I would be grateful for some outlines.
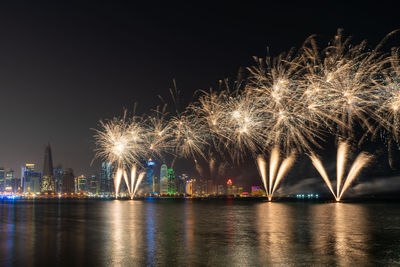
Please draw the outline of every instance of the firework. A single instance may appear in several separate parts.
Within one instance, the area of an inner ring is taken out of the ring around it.
[[[165,152],[171,154],[178,158],[192,158],[200,174],[204,172],[199,162],[200,157],[209,161],[209,169],[212,177],[216,168],[215,155],[230,156],[233,161],[239,162],[249,156],[255,158],[260,154],[271,151],[268,174],[266,170],[267,164],[262,157],[257,157],[257,165],[269,200],[280,182],[294,162],[294,152],[302,152],[311,153],[310,158],[332,193],[339,200],[361,170],[372,158],[367,154],[361,152],[344,180],[345,169],[348,156],[348,142],[356,142],[360,144],[369,136],[376,136],[378,129],[387,132],[390,140],[400,141],[400,67],[398,50],[393,50],[392,55],[388,56],[380,51],[383,41],[373,50],[368,49],[365,41],[354,45],[350,43],[351,38],[345,38],[340,28],[327,48],[317,48],[315,36],[310,36],[299,50],[291,50],[276,57],[255,58],[256,64],[248,68],[247,80],[243,79],[241,72],[237,82],[221,81],[219,90],[201,91],[196,101],[188,105],[182,112],[178,112],[178,88],[171,92],[176,108],[176,115],[166,114],[166,104],[160,110],[158,106],[153,115],[126,119],[126,113],[123,117],[100,122],[100,129],[96,131],[96,157],[115,164],[117,172],[114,177],[117,195],[122,178],[126,182],[130,196],[134,195],[143,176],[136,174],[136,169],[146,157],[152,156],[162,158]],[[347,142],[340,142],[337,157],[337,182],[334,190],[320,159],[312,153],[315,147],[319,148],[327,133]],[[281,162],[280,153],[287,157]],[[131,167],[130,179],[126,172]],[[362,137],[358,138],[360,132]]]
[[[262,156],[258,156],[257,160],[257,164],[260,175],[269,201],[271,201],[274,193],[280,182],[290,169],[295,161],[295,157],[293,153],[283,160],[279,166],[280,161],[279,148],[275,146],[271,152],[269,168],[269,179],[267,182],[267,170],[266,172],[267,165],[264,158]]]
[[[320,50],[316,47],[313,37],[309,38],[303,46],[303,52],[306,72],[304,82],[308,92],[313,92],[313,99],[311,103],[313,113],[333,132],[347,138],[353,136],[353,131],[355,123],[370,132],[374,130],[371,120],[374,116],[375,111],[380,102],[376,89],[373,83],[374,79],[380,75],[387,61],[385,56],[379,52],[379,46],[373,51],[366,49],[366,42],[364,41],[359,44],[355,45],[350,44],[350,37],[344,38],[340,28],[331,43],[327,48]]]
[[[143,157],[147,152],[144,142],[145,129],[143,128],[142,121],[136,117],[134,117],[130,120],[126,119],[126,112],[122,118],[116,118],[106,121],[100,121],[101,130],[96,130],[95,139],[97,147],[96,150],[96,157],[112,163],[116,163],[118,167],[131,164],[133,163],[138,164]]]
[[[318,122],[314,117],[310,116],[310,112],[308,107],[302,99],[302,84],[300,81],[303,71],[301,64],[301,57],[293,52],[286,54],[282,54],[276,58],[272,59],[268,56],[265,60],[257,59],[258,65],[249,68],[250,75],[246,90],[254,100],[263,120],[263,133],[268,133],[268,137],[264,145],[269,146],[273,146],[278,145],[286,152],[297,150],[301,151],[310,149],[311,144],[318,145],[317,140],[321,140],[321,132],[319,131]]]
[[[377,119],[380,126],[384,128],[390,133],[394,140],[399,141],[400,117],[400,70],[399,51],[398,49],[394,49],[390,58],[389,59],[390,63],[390,67],[387,71],[383,73],[383,79],[377,82],[376,86],[380,89],[379,92],[382,102],[376,113],[378,118]]]
[[[327,185],[334,197],[335,197],[336,201],[340,201],[345,191],[349,188],[351,184],[356,178],[362,169],[372,160],[372,156],[362,151],[357,157],[351,167],[346,178],[343,183],[342,179],[345,169],[346,162],[348,155],[348,151],[349,145],[345,142],[340,142],[339,144],[337,156],[337,190],[335,194],[332,185],[324,167],[320,159],[315,154],[311,154],[310,157],[313,164]]]
[[[204,124],[194,116],[190,114],[182,114],[175,117],[171,120],[173,131],[173,138],[175,154],[178,156],[187,158],[190,157],[194,158],[199,155],[205,158],[203,151],[208,144],[207,140],[208,136],[208,132]]]
[[[173,147],[173,131],[172,126],[166,118],[166,106],[165,104],[161,111],[158,106],[153,116],[148,116],[144,123],[145,130],[145,134],[143,138],[145,141],[145,146],[147,149],[148,153],[146,157],[154,156],[157,157],[162,157],[162,152],[170,152]]]

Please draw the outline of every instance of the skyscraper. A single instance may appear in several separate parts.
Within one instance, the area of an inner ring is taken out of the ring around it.
[[[0,168],[0,192],[4,192],[5,186],[5,172],[4,168]]]
[[[232,187],[233,183],[231,179],[228,179],[227,183],[226,181],[227,189],[227,195],[233,195],[233,191]]]
[[[61,190],[62,193],[65,194],[70,194],[75,192],[75,186],[73,170],[71,169],[67,169],[64,173],[62,177]]]
[[[144,186],[144,192],[148,194],[152,194],[153,192],[153,185],[154,167],[155,163],[150,157],[148,161],[147,160],[147,165],[146,176]]]
[[[160,169],[160,194],[168,194],[168,169],[166,164],[163,164]]]
[[[111,162],[102,162],[101,166],[100,177],[100,193],[109,193],[113,192],[113,185],[112,170],[112,166]]]
[[[88,187],[88,180],[86,176],[85,175],[81,175],[77,177],[78,185],[78,193],[87,193]]]
[[[99,192],[99,185],[97,177],[94,175],[92,175],[88,177],[87,182],[87,189],[88,193],[90,193],[94,195],[97,195]]]
[[[4,191],[7,192],[12,192],[12,181],[14,177],[14,171],[10,169],[6,169],[5,172],[5,186]]]
[[[154,175],[153,176],[153,194],[160,193],[160,181],[159,177],[158,177]]]
[[[26,163],[25,166],[21,166],[21,186],[24,193],[40,193],[41,189],[41,185],[42,173],[40,172],[36,172],[35,169],[35,164],[30,163]]]
[[[53,170],[53,166],[52,155],[51,151],[50,144],[48,144],[45,149],[44,166],[43,170],[43,174],[41,186],[41,192],[46,193],[54,193],[55,191],[55,186]]]
[[[173,170],[174,169],[168,169],[168,194],[174,194],[176,193],[175,184],[175,174]]]
[[[64,171],[63,171],[61,166],[57,166],[53,171],[54,178],[55,182],[55,190],[58,194],[59,193],[61,192],[61,188],[62,178]]]

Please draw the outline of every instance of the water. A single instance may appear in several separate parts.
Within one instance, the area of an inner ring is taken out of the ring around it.
[[[400,265],[400,205],[396,203],[286,203],[240,202],[229,200],[203,201],[87,201],[80,200],[67,202],[50,201],[34,202],[0,202],[0,266],[7,266],[198,266],[269,266],[274,265],[297,266],[350,266]]]

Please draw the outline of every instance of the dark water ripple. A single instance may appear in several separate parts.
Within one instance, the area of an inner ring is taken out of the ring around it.
[[[267,266],[357,266],[400,265],[400,205],[396,203],[292,203],[238,202],[229,200],[211,201],[83,201],[61,202],[53,201],[43,202],[0,202],[0,266],[7,266]]]

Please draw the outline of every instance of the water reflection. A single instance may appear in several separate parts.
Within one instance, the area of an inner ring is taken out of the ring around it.
[[[324,264],[340,266],[348,266],[351,264],[356,264],[362,266],[368,265],[370,262],[369,251],[372,244],[369,234],[372,229],[369,229],[368,221],[370,219],[365,206],[361,205],[337,203],[322,205],[313,205],[312,210],[313,241],[313,249],[318,255],[317,260]]]
[[[189,251],[194,251],[195,241],[195,227],[194,208],[193,203],[192,203],[188,201],[184,207],[184,213],[185,219],[184,228],[185,248]],[[192,266],[194,262],[195,258],[194,257],[194,253],[187,253],[185,259],[185,265],[188,266]]]
[[[286,204],[268,202],[258,205],[257,214],[257,224],[259,245],[258,246],[259,254],[263,263],[271,264],[284,265],[293,264],[292,260],[294,240],[294,232],[295,225],[292,217],[294,211],[294,207]]]
[[[0,203],[0,265],[36,266],[40,265],[55,266],[151,266],[155,265],[176,266],[260,266],[277,265],[362,266],[374,264],[386,265],[400,263],[400,229],[400,207],[396,205],[377,204],[373,205],[336,203],[326,204],[298,203],[237,203],[229,201],[122,201],[57,203],[51,202]]]

